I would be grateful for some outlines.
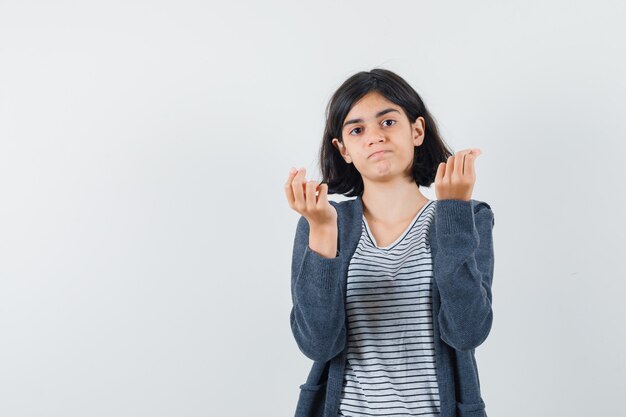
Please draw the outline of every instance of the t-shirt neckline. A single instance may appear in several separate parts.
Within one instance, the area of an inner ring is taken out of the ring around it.
[[[378,246],[378,245],[366,219],[363,213],[362,218],[366,228],[368,236],[372,244],[378,249],[389,249],[393,247],[403,240],[405,236],[409,233],[420,216],[433,200],[428,200],[423,206],[417,213],[407,227],[395,241],[386,246],[382,247]]]

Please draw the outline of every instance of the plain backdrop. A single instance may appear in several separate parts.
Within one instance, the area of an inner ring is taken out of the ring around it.
[[[626,47],[625,4],[617,1],[315,1],[4,1],[0,1],[0,411],[2,417],[167,416],[291,416],[312,362],[299,351],[289,326],[291,251],[298,214],[289,208],[282,188],[291,166],[308,168],[307,179],[320,179],[318,160],[326,103],[342,82],[356,72],[381,67],[400,74],[419,92],[453,150],[480,147],[473,198],[488,202],[495,214],[494,323],[489,337],[476,351],[488,416],[605,416],[622,414],[626,359],[624,237]],[[423,193],[434,200],[434,185]]]

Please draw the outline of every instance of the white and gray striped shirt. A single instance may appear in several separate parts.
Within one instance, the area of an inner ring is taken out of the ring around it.
[[[339,416],[439,416],[440,404],[435,361],[431,305],[432,261],[427,232],[434,217],[436,200],[429,200],[417,214],[406,230],[392,243],[384,248],[378,246],[366,220],[363,215],[361,238],[348,267],[346,302],[346,312],[348,320],[348,347],[339,412]]]

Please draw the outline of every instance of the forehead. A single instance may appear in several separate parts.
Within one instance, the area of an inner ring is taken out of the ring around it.
[[[367,94],[356,102],[351,108],[346,116],[346,120],[349,119],[356,118],[367,119],[371,117],[375,117],[376,112],[389,108],[395,109],[402,112],[402,108],[389,100],[379,93],[377,92],[372,92]]]

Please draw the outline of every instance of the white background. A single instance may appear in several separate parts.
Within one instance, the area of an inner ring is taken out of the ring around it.
[[[291,250],[298,214],[289,208],[282,188],[291,166],[308,168],[308,178],[319,179],[318,156],[326,103],[342,82],[356,72],[382,66],[403,76],[421,95],[453,150],[480,147],[473,198],[489,202],[495,214],[494,324],[489,338],[476,351],[483,395],[489,416],[605,416],[622,414],[625,364],[624,181],[626,69],[623,1],[474,1],[470,2],[288,1],[209,2],[203,1],[0,1],[0,416],[293,416],[298,393],[312,362],[299,351],[289,327]],[[423,194],[435,199],[434,185]]]

